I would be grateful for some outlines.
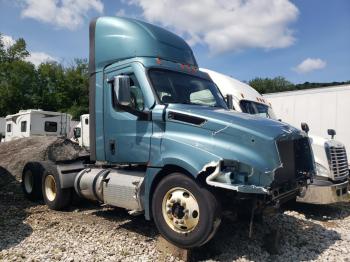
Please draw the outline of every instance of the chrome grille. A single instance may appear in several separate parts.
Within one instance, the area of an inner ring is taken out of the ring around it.
[[[343,177],[348,175],[348,164],[346,151],[344,146],[340,147],[331,146],[330,148],[329,146],[329,153],[330,169],[334,177],[334,179],[338,179],[343,178]]]

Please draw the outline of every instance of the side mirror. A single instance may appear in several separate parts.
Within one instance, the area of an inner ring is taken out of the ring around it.
[[[129,106],[131,102],[130,79],[130,77],[126,75],[119,75],[114,78],[114,90],[117,100],[117,102],[121,105],[125,106]]]
[[[81,137],[81,128],[77,127],[73,129],[73,135],[75,139],[77,139]]]
[[[308,133],[309,131],[309,127],[307,123],[301,123],[301,128],[304,132]]]
[[[229,109],[233,109],[233,96],[229,94],[226,96],[226,103]]]
[[[328,135],[330,135],[332,139],[333,139],[336,134],[336,131],[333,129],[328,129],[327,131]]]

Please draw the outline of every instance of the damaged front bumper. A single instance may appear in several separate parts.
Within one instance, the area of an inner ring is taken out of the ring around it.
[[[269,201],[275,202],[277,201],[282,203],[298,196],[304,187],[306,187],[308,178],[307,176],[292,183],[287,183],[272,187],[270,186],[264,187],[266,186],[248,185],[243,183],[241,184],[232,183],[228,177],[228,173],[222,172],[221,167],[222,162],[212,162],[205,166],[203,170],[208,170],[208,167],[215,168],[206,178],[206,183],[211,186],[231,190],[243,194],[259,195],[266,196],[266,200]]]
[[[322,205],[343,202],[348,202],[350,199],[350,195],[348,191],[349,182],[346,181],[336,184],[330,181],[325,180],[321,180],[315,179],[313,183],[308,186],[303,195],[303,197],[298,197],[297,200],[298,202]]]

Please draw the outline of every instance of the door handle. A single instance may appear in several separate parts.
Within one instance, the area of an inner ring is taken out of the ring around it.
[[[115,155],[116,147],[116,145],[115,140],[110,140],[109,142],[110,150],[112,155]]]

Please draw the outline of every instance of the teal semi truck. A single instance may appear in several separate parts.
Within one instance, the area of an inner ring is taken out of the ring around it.
[[[50,209],[61,210],[69,206],[73,192],[86,199],[127,209],[133,214],[144,213],[146,220],[153,220],[162,236],[179,247],[191,248],[203,245],[213,237],[220,223],[222,210],[233,209],[248,200],[253,213],[272,206],[277,207],[280,203],[296,197],[312,178],[315,170],[313,157],[308,137],[305,133],[281,122],[236,112],[228,109],[227,104],[219,90],[207,74],[199,71],[193,52],[183,39],[159,27],[133,19],[113,17],[100,17],[90,23],[90,55],[89,60],[90,82],[90,156],[58,162],[30,162],[25,165],[22,176],[22,183],[25,195],[33,200],[43,197]]]

